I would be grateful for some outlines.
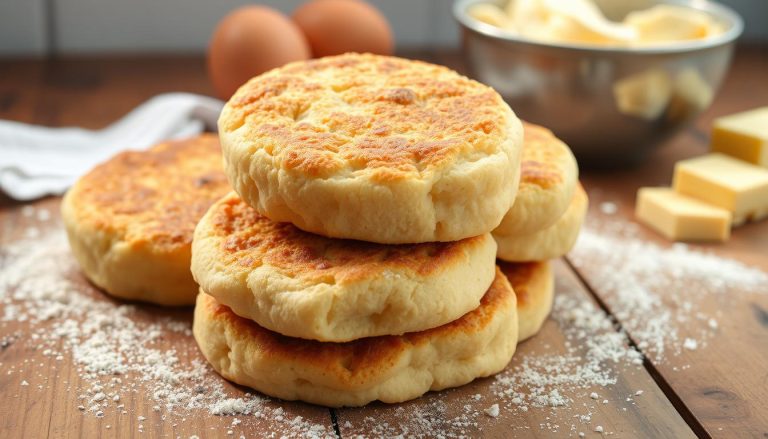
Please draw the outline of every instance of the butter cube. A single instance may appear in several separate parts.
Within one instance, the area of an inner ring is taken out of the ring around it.
[[[667,72],[659,68],[653,68],[621,79],[613,84],[613,93],[616,104],[620,112],[627,115],[650,120],[655,119],[663,113],[669,103],[672,93],[672,80]]]
[[[711,151],[716,152],[721,152],[760,166],[768,167],[768,106],[723,117],[715,120],[711,138]]]
[[[676,162],[673,180],[673,186],[676,191],[712,205],[728,210],[732,215],[732,221],[733,225],[739,225],[748,220],[758,220],[768,216],[768,170],[764,169],[743,161],[721,154],[715,153]]]
[[[655,188],[648,187],[639,189],[636,204],[636,218],[657,231],[670,240],[681,241],[726,241],[730,235],[730,228],[731,214],[724,209],[715,207],[678,193],[670,188]]]

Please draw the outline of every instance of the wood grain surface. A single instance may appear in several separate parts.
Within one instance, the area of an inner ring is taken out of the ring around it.
[[[234,425],[232,416],[215,416],[201,410],[173,413],[154,409],[155,404],[143,382],[120,401],[126,409],[106,411],[102,418],[80,410],[82,389],[90,385],[68,355],[59,360],[38,350],[28,324],[11,320],[0,323],[0,437],[241,437],[294,434],[286,420],[301,416],[307,424],[321,426],[329,437],[416,435],[432,437],[441,432],[472,437],[578,437],[579,433],[623,437],[768,437],[768,314],[768,284],[761,293],[746,293],[724,284],[722,294],[699,294],[694,284],[688,294],[700,314],[717,318],[718,326],[703,346],[658,359],[650,353],[641,366],[621,361],[613,366],[616,384],[590,387],[564,387],[563,396],[571,402],[564,407],[533,407],[526,411],[498,393],[505,387],[493,378],[482,379],[457,389],[431,393],[415,401],[397,405],[373,404],[363,408],[331,410],[311,405],[266,399],[261,406],[264,417],[240,416],[243,422]],[[176,91],[212,94],[201,57],[109,57],[36,61],[24,60],[0,61],[0,118],[53,126],[103,127],[156,93]],[[586,227],[596,230],[606,221],[632,223],[635,192],[639,186],[670,184],[674,161],[705,152],[712,119],[720,115],[768,104],[768,52],[765,47],[745,47],[738,49],[732,70],[712,107],[689,128],[659,147],[647,163],[637,169],[608,172],[583,171],[582,180],[592,199]],[[619,318],[628,310],[615,286],[605,282],[604,271],[615,260],[578,251],[555,263],[559,304],[588,303],[603,309],[614,324],[604,331],[625,331],[636,345],[643,339]],[[513,361],[502,375],[512,376],[533,359],[567,353],[577,356],[585,347],[573,345],[573,328],[565,318],[567,309],[556,310],[539,335],[519,345]],[[31,204],[52,214],[45,222],[21,213],[25,205],[0,195],[0,248],[27,239],[31,227],[41,232],[59,231],[58,198],[53,197]],[[726,245],[690,246],[691,250],[704,251],[768,271],[768,225],[766,221],[737,228]],[[131,318],[141,325],[164,319],[189,326],[191,310],[136,305]],[[188,332],[162,333],[157,348],[175,351],[183,364],[202,358]],[[95,289],[73,268],[65,273],[78,293],[96,301],[122,306]],[[404,54],[463,70],[460,56],[454,51]],[[670,244],[641,226],[634,237],[666,249]],[[241,397],[248,391],[218,379],[228,396]],[[681,337],[703,325],[701,321],[681,322]],[[492,403],[502,407],[497,418],[484,414]],[[663,305],[673,311],[682,304],[671,297]],[[618,208],[609,218],[602,209],[606,202]],[[0,249],[0,272],[11,263]]]
[[[392,426],[391,432],[406,430],[430,436],[430,431],[423,431],[425,423],[412,421],[408,415],[423,409],[428,413],[433,412],[436,426],[461,420],[462,414],[480,412],[462,432],[470,437],[504,438],[509,437],[577,437],[578,433],[591,434],[599,425],[607,433],[620,437],[669,437],[679,438],[696,437],[643,367],[623,364],[617,367],[618,381],[610,386],[595,386],[561,391],[564,396],[576,402],[569,407],[532,408],[524,412],[514,407],[502,408],[497,418],[483,416],[483,409],[495,403],[504,404],[505,400],[497,396],[491,379],[482,379],[456,389],[442,392],[433,392],[420,399],[399,405],[374,404],[367,407],[337,410],[336,414],[342,437],[352,437],[357,434],[366,434],[376,425],[386,423]],[[549,319],[537,336],[521,343],[505,373],[513,373],[527,358],[572,355],[586,357],[586,346],[579,346],[576,352],[566,350],[568,322]],[[589,302],[593,300],[573,272],[565,263],[558,260],[555,264],[557,296]],[[589,397],[593,392],[599,396],[596,400]],[[473,395],[482,395],[478,401],[473,400]],[[468,404],[474,407],[468,411],[464,408]],[[640,389],[643,395],[634,396]]]

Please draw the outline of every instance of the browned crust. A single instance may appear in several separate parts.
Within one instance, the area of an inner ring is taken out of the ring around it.
[[[227,307],[206,294],[203,301],[197,305],[206,307],[205,313],[209,319],[223,321],[226,327],[234,333],[236,339],[249,341],[261,355],[275,359],[285,358],[286,364],[297,363],[325,371],[330,375],[336,376],[340,381],[352,384],[368,382],[369,378],[394,365],[409,346],[425,344],[439,337],[450,337],[479,331],[486,327],[500,309],[506,305],[514,293],[504,275],[497,269],[494,281],[482,299],[479,307],[453,322],[425,331],[410,333],[399,336],[383,336],[366,338],[344,343],[323,342],[287,337],[266,329],[252,321],[238,316]]]
[[[497,264],[512,286],[516,295],[518,308],[525,308],[530,302],[535,301],[534,295],[541,293],[536,290],[530,290],[531,282],[537,272],[546,268],[547,261],[541,261],[514,263],[498,260]]]
[[[527,186],[538,186],[543,189],[548,189],[562,183],[564,178],[560,169],[552,164],[561,162],[561,148],[551,148],[552,143],[561,143],[549,129],[523,121],[524,133],[524,140],[522,152],[520,188]]]
[[[449,164],[459,156],[492,151],[506,138],[510,113],[500,96],[492,89],[443,67],[422,62],[368,54],[347,54],[291,64],[252,79],[230,99],[220,122],[220,128],[226,133],[244,127],[246,143],[277,158],[282,169],[315,177],[326,177],[344,170],[370,170],[374,180],[383,181],[404,178],[408,175]]]
[[[78,223],[110,234],[134,246],[151,246],[157,251],[173,251],[190,245],[196,224],[213,202],[230,190],[223,169],[219,140],[215,134],[205,134],[198,137],[159,144],[146,151],[130,151],[121,153],[96,167],[77,182],[68,197]]]
[[[484,236],[468,238],[460,241],[399,245],[386,245],[353,240],[333,239],[302,231],[289,223],[277,223],[258,213],[232,192],[213,206],[210,213],[211,233],[220,243],[218,258],[226,265],[253,269],[265,263],[277,268],[286,275],[319,281],[329,281],[342,284],[370,278],[378,273],[390,268],[404,268],[419,276],[427,276],[453,263],[459,263],[470,246],[481,245]]]

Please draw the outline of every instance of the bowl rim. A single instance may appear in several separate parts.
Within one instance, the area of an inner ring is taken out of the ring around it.
[[[537,41],[532,39],[524,38],[509,33],[495,26],[477,20],[465,13],[469,7],[475,4],[488,3],[496,3],[492,0],[455,0],[453,6],[453,16],[463,27],[486,37],[502,41],[518,43],[545,48],[552,48],[569,50],[579,52],[594,52],[624,54],[670,54],[709,49],[733,42],[743,33],[744,23],[742,17],[730,7],[707,0],[664,0],[658,3],[678,5],[702,11],[729,22],[730,26],[721,34],[708,38],[683,42],[640,47],[624,47]]]

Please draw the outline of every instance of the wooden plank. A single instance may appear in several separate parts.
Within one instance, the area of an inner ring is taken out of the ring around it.
[[[8,321],[0,323],[0,334],[9,343],[0,353],[1,369],[12,372],[0,375],[0,418],[0,437],[55,437],[136,436],[142,431],[153,437],[189,437],[193,435],[227,436],[230,429],[236,438],[241,435],[257,437],[270,432],[297,435],[317,424],[329,435],[335,436],[328,409],[300,403],[265,401],[258,408],[266,417],[244,416],[214,416],[202,409],[189,411],[177,408],[170,412],[152,410],[156,404],[145,383],[132,376],[125,379],[137,388],[121,393],[121,399],[103,410],[105,416],[100,418],[88,410],[82,411],[76,407],[85,404],[78,397],[94,386],[92,380],[85,379],[68,352],[60,362],[42,354],[29,339],[29,327],[24,323]],[[100,128],[112,122],[145,100],[156,94],[173,90],[210,93],[202,58],[190,57],[83,59],[45,62],[33,61],[0,62],[0,118],[56,126],[76,125],[91,128]],[[6,208],[0,210],[0,248],[23,238],[34,218],[21,215],[21,204],[2,196],[0,202]],[[180,363],[189,364],[193,359],[203,361],[191,335],[165,331],[155,346],[160,351],[176,350]],[[189,327],[191,310],[174,311],[142,305],[136,319],[145,323],[170,317]],[[86,295],[97,302],[114,303],[94,289],[77,274],[75,292]],[[221,385],[226,395],[235,398],[242,398],[248,391],[229,384],[211,372],[211,379]],[[49,199],[35,205],[47,207],[54,217],[50,224],[57,224],[58,199]],[[0,271],[13,262],[6,259],[0,261]],[[231,425],[235,417],[243,422],[235,426]],[[296,416],[302,416],[304,422],[295,422]],[[140,423],[138,415],[148,418]],[[0,316],[8,304],[2,304]],[[123,410],[115,407],[124,403]]]
[[[44,71],[44,64],[39,61],[30,61],[18,62],[0,61],[0,69],[3,73],[0,77],[0,118],[18,121],[31,122],[35,121],[34,112],[42,91],[40,87]]]
[[[603,322],[610,327],[591,328],[573,321],[574,316],[592,315],[592,319],[601,320],[601,315],[586,291],[569,268],[560,261],[555,261],[558,302],[553,315],[536,336],[520,344],[510,365],[496,378],[481,379],[457,389],[430,393],[420,399],[396,405],[373,404],[366,407],[336,410],[337,422],[343,437],[365,434],[376,436],[417,435],[453,437],[464,435],[468,437],[577,437],[579,432],[592,435],[599,425],[604,432],[621,437],[694,437],[693,433],[643,367],[624,360],[614,364],[608,360],[600,369],[617,381],[612,384],[576,385],[572,379],[576,375],[590,376],[585,370],[562,366],[546,371],[561,360],[572,359],[581,367],[588,363],[589,351],[588,343],[601,334],[621,337],[602,315]],[[545,385],[542,392],[524,383],[523,377],[534,371],[562,380],[561,383]],[[548,395],[555,389],[567,402],[562,406],[536,406],[525,395]],[[487,416],[484,411],[496,403],[501,408],[497,417]],[[594,312],[573,314],[573,306]],[[509,390],[521,394],[499,396]],[[520,396],[527,409],[513,399]],[[594,391],[598,399],[590,396]]]
[[[763,285],[743,285],[745,280],[731,279],[740,272],[728,274],[724,265],[713,270],[714,275],[697,276],[695,269],[676,264],[674,259],[665,267],[654,273],[627,275],[627,271],[649,262],[644,258],[661,253],[630,252],[629,239],[645,242],[662,251],[670,252],[671,244],[652,231],[633,222],[634,200],[638,186],[670,184],[674,160],[705,152],[700,135],[689,132],[674,139],[651,158],[653,165],[632,170],[583,175],[583,180],[592,200],[586,226],[600,237],[616,236],[616,231],[630,231],[629,236],[613,238],[614,250],[601,252],[581,241],[569,258],[594,292],[631,335],[636,343],[650,342],[647,349],[651,365],[709,434],[714,437],[754,437],[768,435],[768,400],[765,396],[768,358],[768,312],[768,281]],[[768,274],[768,221],[736,227],[729,242],[721,245],[688,245],[689,252],[706,252],[721,258],[729,258]],[[655,316],[642,316],[636,303],[654,296],[660,301],[654,312],[670,312],[670,323],[658,318],[655,323],[649,323]],[[675,339],[669,334],[662,336],[667,353],[659,357],[653,351],[653,339],[660,337],[650,325],[660,324],[678,333]],[[627,288],[632,284],[654,294],[639,294],[637,299],[627,296]],[[730,279],[726,285],[712,285],[718,279]],[[691,342],[685,347],[687,337],[697,342]],[[616,214],[607,215],[611,210],[615,206]],[[690,258],[679,263],[690,264]],[[765,103],[768,95],[762,95]]]
[[[49,63],[0,61],[0,117],[26,122],[99,128],[113,121],[139,103],[157,93],[174,90],[210,93],[200,57],[166,58],[122,57],[103,59],[71,59]],[[756,436],[767,431],[765,398],[760,394],[765,388],[764,328],[760,323],[767,307],[760,295],[745,300],[733,293],[731,304],[709,298],[696,305],[706,312],[720,312],[718,336],[709,340],[706,348],[684,352],[672,363],[651,365],[684,403],[714,436],[733,437],[739,435]],[[599,174],[583,172],[586,185],[593,197],[591,219],[597,218],[601,201],[612,201],[619,205],[618,218],[630,219],[635,190],[630,184],[666,184],[670,182],[672,165],[675,159],[705,152],[701,133],[708,128],[707,118],[768,102],[760,75],[766,70],[764,49],[756,49],[737,59],[731,74],[713,107],[699,120],[699,128],[679,135],[660,148],[650,161],[652,165],[638,170]],[[95,426],[104,426],[106,422],[68,411],[66,379],[72,387],[83,382],[74,368],[51,376],[52,384],[32,380],[43,380],[50,360],[36,351],[26,351],[14,343],[0,352],[3,371],[9,370],[13,358],[14,372],[33,363],[41,375],[10,374],[14,380],[1,376],[3,426],[30,424],[30,433],[46,433],[49,418],[67,421],[53,426],[74,436],[80,431],[96,432]],[[730,256],[764,268],[768,236],[763,223],[738,228],[731,242],[716,249],[717,254]],[[482,422],[494,421],[496,426],[482,430],[489,436],[507,424],[516,428],[537,427],[540,436],[556,433],[539,425],[565,416],[566,410],[559,406],[549,415],[518,415],[511,420],[504,410],[497,419],[480,416]],[[472,386],[488,386],[488,379],[455,391],[436,394],[402,407],[429,409],[447,398],[453,401],[442,419],[455,419],[463,405],[456,405],[470,395]],[[0,209],[0,242],[16,241],[24,232],[26,224],[16,209]],[[535,359],[542,349],[557,349],[557,337],[552,336],[549,347],[527,343],[521,345],[513,366],[526,357]],[[374,405],[370,409],[339,411],[340,425],[344,428],[342,417],[368,410],[374,418],[399,417],[394,408]],[[460,57],[454,52],[411,54],[461,69]],[[592,417],[615,429],[624,428],[631,432],[632,421],[607,413],[600,412]],[[113,424],[113,431],[100,430],[104,435],[136,433],[137,422],[125,419]],[[206,414],[207,422],[195,420],[193,426],[216,424],[212,435],[220,435],[226,423],[216,423],[218,418]],[[584,267],[580,274],[593,284],[599,265],[597,260],[591,267]],[[360,431],[370,425],[359,417],[347,418],[353,426],[343,432]],[[653,407],[646,407],[638,414],[632,406],[627,408],[630,416],[656,422],[647,412]],[[549,339],[547,333],[554,324],[556,335],[569,327],[550,322],[538,338]],[[617,312],[608,292],[597,287],[599,295],[613,312]],[[619,380],[629,391],[635,387],[626,373],[620,371]],[[184,426],[165,432],[183,435],[192,434],[193,429]],[[20,389],[21,378],[34,385],[43,384],[44,389]],[[26,418],[7,412],[20,407],[29,413]],[[22,328],[5,325],[0,332],[3,336]],[[131,409],[148,406],[131,396]],[[0,206],[16,206],[6,197],[0,197]],[[717,389],[703,390],[702,383],[717,383]],[[242,395],[244,390],[226,387],[232,395]],[[559,436],[571,425],[560,421]],[[652,234],[646,234],[649,241],[664,244]],[[665,414],[675,413],[669,403],[665,403]],[[26,391],[27,399],[20,405],[21,390]],[[475,409],[487,408],[482,397]],[[180,352],[190,347],[178,341]],[[643,393],[635,402],[650,394],[650,388]],[[560,283],[567,277],[558,269]],[[678,432],[677,427],[669,427],[667,432]],[[651,383],[644,371],[642,381]],[[609,419],[619,423],[619,427],[609,424]],[[153,431],[146,420],[145,431]],[[587,399],[581,393],[575,400]],[[21,355],[29,355],[26,364]],[[0,272],[5,262],[0,258]],[[736,317],[725,318],[729,312]]]
[[[40,61],[28,60],[0,60],[0,114],[0,118],[51,126],[76,126],[93,129],[101,128],[115,121],[144,101],[160,93],[175,92],[188,92],[209,95],[214,94],[207,78],[204,59],[199,56],[156,56],[69,57],[61,60]]]
[[[768,399],[764,397],[768,343],[764,343],[768,328],[764,317],[768,304],[768,294],[749,294],[724,285],[724,294],[703,294],[699,291],[679,292],[701,315],[713,315],[719,326],[705,347],[681,351],[679,355],[669,357],[662,361],[652,359],[652,365],[711,436],[718,437],[753,437],[768,434]],[[617,221],[632,222],[635,196],[638,187],[648,185],[670,185],[675,160],[706,153],[709,131],[715,117],[764,105],[768,102],[768,88],[764,87],[764,73],[768,67],[768,58],[764,46],[747,46],[738,48],[733,66],[712,107],[697,120],[694,129],[677,136],[658,149],[649,161],[652,165],[626,171],[582,174],[592,199],[588,224],[605,219],[600,203],[608,202],[618,206]],[[768,271],[768,224],[764,221],[736,228],[730,241],[723,245],[691,246]],[[599,279],[605,275],[606,261],[585,252],[582,259],[573,261],[589,284],[614,315],[633,312],[627,303],[620,300],[616,288]],[[638,238],[662,247],[670,244],[649,230],[642,229]],[[686,300],[669,292],[662,295],[666,307],[674,312]],[[691,322],[686,325],[689,334],[701,329],[702,322]],[[643,337],[635,333],[635,340],[640,341]],[[762,290],[768,292],[768,284]]]
[[[48,239],[53,234],[63,238],[62,226],[58,217],[59,199],[52,198],[34,204],[34,208],[7,208],[0,210],[0,288],[3,288],[3,276],[23,275],[35,271],[18,265],[18,257],[30,254],[41,255],[30,262],[47,270],[50,265],[61,271],[40,273],[43,282],[35,283],[35,279],[24,279],[25,291],[39,293],[38,289],[67,289],[67,300],[95,309],[79,317],[68,314],[68,305],[63,305],[65,312],[48,320],[34,323],[35,313],[46,308],[32,306],[27,322],[17,316],[24,312],[13,308],[33,299],[17,300],[12,297],[14,289],[0,291],[0,411],[0,437],[59,437],[138,436],[145,432],[150,437],[230,436],[260,437],[270,433],[299,437],[313,429],[323,437],[335,437],[329,409],[302,403],[279,401],[259,397],[257,401],[247,396],[247,389],[231,385],[209,369],[204,369],[204,380],[181,375],[182,371],[194,370],[193,362],[205,363],[190,332],[192,316],[190,307],[173,309],[138,304],[134,306],[110,299],[90,285],[77,270],[63,240]],[[135,350],[139,344],[130,335],[123,340],[118,328],[95,331],[96,336],[105,335],[108,345],[115,349],[134,349],[126,354],[123,361],[130,366],[127,372],[118,375],[90,376],[83,363],[78,364],[73,350],[86,346],[85,340],[95,340],[83,334],[88,330],[82,319],[92,319],[102,312],[121,324],[129,322],[147,334],[158,331],[146,345],[146,349]],[[217,417],[212,402],[233,398],[253,402],[253,413]],[[57,339],[48,335],[63,328],[64,321],[75,318],[82,333],[77,335],[79,342],[67,348],[67,338]],[[169,388],[158,384],[173,374],[180,381],[170,386],[181,400],[169,407],[170,398],[156,396],[155,391]],[[178,362],[166,361],[167,369],[151,368],[141,354],[176,355]],[[186,409],[198,397],[204,398],[203,407]],[[104,400],[94,401],[99,391],[105,394]],[[145,376],[152,371],[161,372],[158,377]],[[47,284],[53,278],[60,279],[60,284]],[[190,395],[180,395],[177,391],[187,391]],[[104,413],[100,417],[92,406]],[[112,400],[114,394],[119,395],[119,401]],[[223,394],[215,396],[219,386]],[[18,248],[22,241],[28,247]]]

